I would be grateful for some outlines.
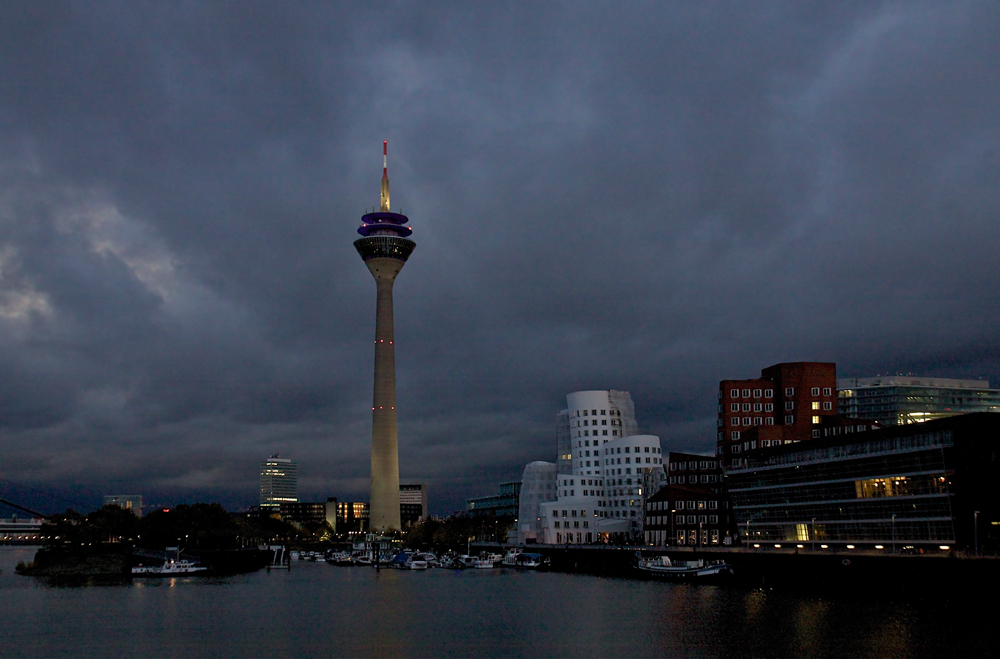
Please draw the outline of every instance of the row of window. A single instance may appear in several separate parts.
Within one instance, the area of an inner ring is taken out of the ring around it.
[[[717,461],[712,460],[704,461],[676,462],[670,463],[669,467],[670,471],[692,469],[699,469],[703,470],[708,469],[714,469],[718,467]]]
[[[774,398],[774,393],[773,389],[753,389],[753,398]],[[741,390],[733,388],[730,393],[730,398],[740,398]],[[743,389],[742,392],[742,397],[747,398],[751,398],[751,389]]]
[[[573,416],[576,417],[598,416],[598,409],[589,410],[583,409],[581,415],[581,410],[575,410]],[[621,416],[620,412],[614,409],[610,409],[610,415],[607,410],[600,410],[600,416],[615,416],[619,417]]]
[[[691,484],[702,483],[717,483],[717,475],[711,475],[701,474],[700,479],[698,475],[689,475],[686,482]],[[669,476],[669,484],[685,484],[685,476]]]
[[[572,522],[574,528],[580,528],[580,521],[578,520]],[[582,523],[583,528],[589,528],[589,521],[585,520]],[[554,521],[554,528],[560,528],[560,521]],[[564,528],[570,528],[570,522],[568,521],[564,523]]]
[[[592,425],[593,426],[597,426],[598,424],[596,419],[591,422],[591,421],[585,419],[582,421],[582,425],[585,427]],[[611,426],[620,426],[622,422],[618,419],[611,419]],[[608,419],[603,419],[600,424],[604,426],[608,425]],[[575,427],[581,427],[581,426],[581,421],[577,421]]]
[[[594,431],[586,430],[582,430],[584,431],[577,430],[575,436],[578,437],[585,436],[583,437],[595,436],[599,436],[599,431],[595,429]],[[619,430],[612,430],[611,436],[619,436]],[[608,436],[608,430],[605,429],[601,434],[604,436]]]
[[[752,389],[752,398],[773,398],[773,389]],[[751,389],[741,389],[734,388],[730,390],[730,398],[740,398],[742,393],[742,398],[751,398]],[[832,388],[828,387],[821,388],[819,387],[812,387],[810,392],[812,396],[820,396],[822,391],[822,396],[832,396]],[[786,387],[783,394],[787,397],[794,397],[794,387]]]
[[[622,464],[622,458],[617,458],[617,463],[615,458],[611,458],[609,459],[605,459],[604,463],[605,465],[612,464]],[[655,457],[651,458],[646,456],[645,461],[646,464],[660,464],[660,458]],[[635,463],[638,464],[642,463],[642,457],[635,457]],[[631,464],[629,457],[624,457],[625,464]]]
[[[774,425],[774,417],[742,417],[742,425],[747,426],[769,425]],[[741,426],[741,417],[731,417],[731,426]]]
[[[598,486],[603,485],[603,481],[598,479],[594,480],[581,478],[581,486],[590,485],[594,485]],[[571,486],[575,485],[575,477],[570,479],[563,479],[563,486]]]
[[[573,510],[569,511],[565,510],[561,510],[561,517],[565,518],[568,517],[577,517],[579,511],[579,517],[587,517],[587,510]],[[560,510],[554,510],[554,508],[551,512],[551,517],[560,517]],[[597,511],[595,511],[593,516],[597,516]]]
[[[768,412],[773,412],[773,403],[744,403],[742,406],[742,411],[748,412],[752,411],[759,412],[763,411]],[[737,412],[741,411],[741,403],[732,403],[730,412]]]
[[[686,524],[691,525],[700,523],[703,524],[718,524],[719,520],[717,515],[676,515],[674,519],[675,524],[682,525]],[[657,516],[648,518],[647,525],[652,526],[666,525],[669,524],[669,516]]]

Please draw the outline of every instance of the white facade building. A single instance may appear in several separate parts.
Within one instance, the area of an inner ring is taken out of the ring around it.
[[[558,422],[569,421],[569,454],[565,455],[564,427],[559,422],[558,443],[560,468],[569,462],[570,470],[556,474],[556,501],[538,502],[536,539],[540,542],[551,544],[586,543],[639,537],[642,532],[642,514],[645,497],[659,489],[665,481],[659,438],[651,435],[638,435],[633,404],[628,392],[597,390],[570,393],[567,397],[568,407],[558,416]],[[520,519],[524,520],[526,511],[521,510]]]
[[[528,540],[539,541],[544,541],[541,527],[540,504],[556,500],[557,465],[549,462],[535,461],[526,466],[522,475],[519,500],[518,523],[515,534],[515,542],[522,544]]]

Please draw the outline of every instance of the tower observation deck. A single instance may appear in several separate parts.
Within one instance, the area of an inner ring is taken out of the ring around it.
[[[390,212],[389,185],[387,173],[387,143],[383,142],[383,175],[381,185],[380,211],[364,214],[358,232],[362,236],[353,244],[376,281],[377,293],[371,469],[370,526],[372,531],[400,530],[399,478],[394,347],[393,288],[394,281],[416,246],[408,237],[413,233],[404,214]]]

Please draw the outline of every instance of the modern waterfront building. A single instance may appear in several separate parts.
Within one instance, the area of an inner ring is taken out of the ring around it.
[[[1000,390],[990,388],[988,380],[969,380],[904,376],[837,379],[838,407],[841,414],[850,417],[869,419],[887,426],[903,425],[974,412],[1000,412]]]
[[[103,500],[103,505],[114,505],[130,511],[138,517],[142,518],[142,511],[143,507],[141,495],[104,495]]]
[[[519,500],[522,484],[519,480],[500,483],[498,494],[481,497],[466,499],[466,511],[468,515],[475,517],[485,516],[496,517],[507,517],[514,518],[518,515],[519,507]]]
[[[570,393],[567,397],[567,409],[557,417],[557,447],[559,459],[554,481],[555,500],[539,501],[535,515],[526,510],[519,511],[519,539],[521,520],[528,514],[527,532],[534,533],[537,541],[553,544],[602,542],[642,538],[643,502],[650,492],[658,490],[666,482],[658,438],[651,435],[639,435],[633,403],[628,392],[612,390],[593,390]],[[564,446],[566,439],[563,423],[566,419],[569,423],[569,447]],[[539,469],[539,476],[550,477],[546,470]],[[558,467],[568,463],[569,471],[563,472]]]
[[[383,142],[384,152],[380,207],[379,211],[364,214],[358,232],[362,237],[353,244],[376,281],[377,295],[372,436],[370,520],[372,530],[382,532],[401,529],[399,490],[398,442],[394,348],[393,283],[415,247],[415,243],[407,238],[412,234],[407,216],[390,211],[389,181],[387,174],[387,143]]]
[[[931,552],[955,549],[1000,552],[1000,500],[995,496],[999,462],[1000,415],[978,413],[882,429],[839,433],[805,443],[775,446],[753,452],[741,467],[727,470],[727,483],[734,513],[743,542],[758,546],[799,544],[817,548],[896,550]]]
[[[557,464],[543,461],[535,461],[527,465],[522,473],[517,522],[516,535],[510,539],[517,544],[536,543],[540,540],[544,541],[539,504],[557,500],[556,487],[558,471]],[[557,417],[557,438],[559,421]]]
[[[401,483],[399,489],[401,522],[404,527],[408,526],[428,517],[428,496],[426,483]]]
[[[261,511],[266,515],[268,511],[279,512],[281,504],[298,502],[297,483],[297,464],[289,458],[282,458],[276,453],[260,464],[260,494],[259,503]]]

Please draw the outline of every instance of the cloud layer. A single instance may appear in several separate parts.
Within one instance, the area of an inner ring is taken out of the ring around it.
[[[255,503],[257,463],[275,450],[299,461],[302,497],[367,498],[374,285],[351,245],[363,209],[377,205],[381,139],[389,140],[393,204],[411,217],[418,249],[396,283],[396,319],[402,476],[430,481],[432,511],[448,514],[537,459],[555,459],[554,416],[571,390],[608,387],[632,391],[641,423],[674,450],[712,450],[717,380],[753,376],[772,362],[833,360],[844,377],[894,372],[1000,380],[998,280],[1000,135],[1000,9],[990,2],[762,3],[738,7],[681,3],[432,5],[402,2],[374,6],[110,3],[9,4],[0,7],[0,386],[0,495],[54,508],[111,491],[142,492],[150,502],[218,500],[233,508]]]

